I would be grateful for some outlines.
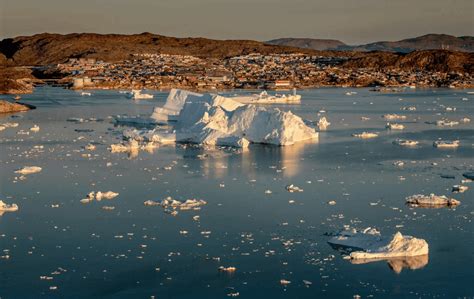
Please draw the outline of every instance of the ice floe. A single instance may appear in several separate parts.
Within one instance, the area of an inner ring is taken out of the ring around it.
[[[459,147],[460,143],[460,141],[459,140],[449,141],[438,140],[434,142],[433,145],[436,148],[455,148]]]
[[[463,193],[469,189],[469,187],[468,186],[458,185],[454,185],[452,188],[452,192],[455,193]]]
[[[408,147],[414,147],[418,145],[419,143],[418,141],[412,140],[401,139],[397,139],[392,142],[395,146],[396,145]]]
[[[42,168],[37,166],[26,166],[20,169],[15,171],[15,173],[18,173],[24,175],[32,174],[37,173],[42,171]]]
[[[178,200],[176,200],[171,197],[167,197],[161,201],[146,200],[144,203],[145,206],[161,206],[164,210],[164,212],[170,214],[174,216],[178,214],[177,210],[198,210],[202,206],[207,204],[207,202],[203,200],[195,199],[188,199],[183,202]]]
[[[383,117],[383,118],[387,120],[402,120],[406,119],[406,116],[405,115],[393,114],[385,114],[381,116]]]
[[[413,195],[406,198],[406,203],[414,207],[434,207],[449,206],[447,207],[456,206],[460,204],[458,200],[444,196],[439,196],[432,193],[432,194],[428,195],[424,195],[420,194]]]
[[[17,204],[8,204],[0,200],[0,216],[5,212],[13,212],[18,210],[19,208]]]
[[[87,196],[87,197],[81,200],[82,203],[88,203],[94,200],[99,201],[103,200],[104,199],[112,199],[118,196],[120,194],[112,191],[102,192],[101,191],[95,192],[91,191]]]
[[[351,135],[354,137],[355,137],[363,139],[367,139],[374,138],[378,137],[378,133],[372,132],[363,132],[361,133],[355,133]]]
[[[394,130],[403,130],[405,128],[403,124],[391,123],[387,123],[386,126],[387,129]]]

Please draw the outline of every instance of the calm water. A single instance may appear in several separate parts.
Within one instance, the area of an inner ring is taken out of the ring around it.
[[[0,298],[151,298],[227,298],[227,294],[239,292],[241,298],[350,298],[354,295],[379,298],[435,297],[446,298],[474,296],[474,266],[473,183],[464,194],[451,194],[451,186],[460,183],[462,173],[474,169],[474,97],[465,90],[411,90],[401,93],[376,93],[361,88],[352,96],[344,94],[351,89],[321,89],[301,91],[303,102],[301,106],[279,106],[311,120],[319,120],[318,111],[324,109],[331,124],[327,132],[321,133],[319,143],[303,144],[287,147],[253,145],[246,151],[175,146],[163,146],[150,153],[141,151],[137,157],[110,153],[106,148],[120,139],[121,128],[113,126],[109,116],[119,114],[150,114],[153,106],[163,104],[167,94],[155,91],[155,100],[134,102],[115,91],[92,91],[93,97],[82,97],[74,91],[45,87],[22,99],[39,107],[15,119],[1,115],[0,122],[17,121],[21,126],[0,132],[0,199],[20,206],[19,212],[3,214],[0,219],[0,256],[10,255],[10,259],[0,258]],[[419,269],[404,268],[399,274],[385,261],[353,265],[327,244],[328,234],[341,229],[344,224],[359,228],[374,227],[389,235],[397,231],[425,239],[430,245],[429,261],[418,261]],[[413,209],[404,205],[404,197],[418,193],[436,193],[454,197],[463,203],[456,209]],[[199,198],[209,202],[199,211],[182,211],[175,217],[164,213],[162,208],[143,206],[145,200],[160,200],[167,196],[178,199]],[[398,113],[408,116],[405,131],[386,131],[383,113]],[[79,201],[91,191],[109,191],[121,193],[116,199],[83,204]],[[473,118],[473,122],[449,128],[440,128],[424,122],[443,118],[458,120],[464,117]],[[461,146],[454,150],[442,150],[431,147],[437,138],[461,140]],[[14,170],[27,165],[43,167],[43,171],[20,181]],[[403,148],[391,144],[395,138],[407,138],[421,141],[418,148]],[[367,140],[354,139],[351,134],[365,130],[381,132],[378,138]],[[98,118],[104,121],[81,123],[66,122],[69,117]],[[303,193],[288,193],[284,186],[292,183],[304,189]],[[234,266],[238,270],[233,274],[219,273],[218,266]],[[36,123],[41,131],[27,135],[17,134],[22,130],[27,131]],[[91,142],[97,143],[97,151],[85,151],[82,147]],[[403,168],[391,165],[397,159],[405,162]],[[402,111],[401,107],[415,106],[417,111]],[[292,282],[286,287],[280,285],[281,278]],[[455,179],[443,179],[440,175],[454,175]],[[102,206],[115,206],[114,210],[103,210]],[[457,108],[455,112],[445,111],[448,106]],[[335,200],[337,205],[327,205],[329,200]],[[361,116],[370,117],[370,121],[362,121]],[[308,288],[302,280],[312,281]],[[39,279],[49,275],[53,280]]]

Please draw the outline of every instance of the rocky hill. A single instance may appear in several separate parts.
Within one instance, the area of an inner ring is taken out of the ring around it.
[[[189,55],[204,57],[222,58],[257,52],[264,54],[273,53],[293,53],[298,52],[315,53],[314,49],[303,50],[292,47],[267,45],[261,42],[248,40],[216,40],[201,38],[181,38],[169,37],[148,33],[129,35],[106,34],[106,35],[85,33],[81,34],[69,34],[65,35],[44,33],[32,36],[17,37],[0,41],[0,53],[6,57],[6,63],[10,65],[43,65],[63,62],[70,58],[96,58],[106,61],[119,61],[129,58],[131,54],[146,53],[155,53]]]
[[[346,51],[383,51],[407,53],[419,50],[424,50],[441,49],[455,51],[470,52],[474,52],[474,36],[466,36],[456,37],[451,35],[441,34],[428,34],[423,36],[397,41],[383,41],[359,45],[347,45],[340,41],[336,40],[313,39],[305,38],[287,38],[272,40],[265,43],[275,45],[291,46],[308,49]]]

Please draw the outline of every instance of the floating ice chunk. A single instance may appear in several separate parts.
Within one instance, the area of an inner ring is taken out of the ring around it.
[[[364,132],[360,133],[355,133],[351,135],[354,137],[355,137],[363,139],[368,139],[378,137],[378,133],[372,132]]]
[[[403,236],[399,231],[391,238],[386,238],[381,236],[380,232],[372,228],[367,228],[361,231],[354,229],[345,229],[327,242],[333,245],[358,249],[361,251],[351,252],[350,257],[352,259],[387,259],[397,257],[405,257],[427,255],[429,252],[429,248],[427,242],[422,239],[418,239],[411,236]]]
[[[452,126],[459,125],[459,122],[457,121],[452,121],[445,119],[441,120],[436,121],[436,125],[439,126]]]
[[[91,191],[87,196],[87,197],[81,200],[81,203],[88,203],[94,200],[100,201],[103,199],[112,199],[118,196],[120,194],[112,191],[102,192],[101,191],[95,192]]]
[[[458,185],[454,185],[452,188],[452,192],[457,193],[463,193],[469,189],[469,187],[468,186]]]
[[[8,123],[4,123],[0,124],[0,131],[2,131],[8,128],[11,128],[18,127],[19,124],[18,123],[6,122]]]
[[[470,118],[466,117],[462,118],[460,121],[463,123],[468,123],[472,120]]]
[[[391,123],[387,123],[386,126],[387,129],[394,130],[403,130],[405,128],[403,124]]]
[[[419,142],[414,140],[396,139],[396,140],[392,142],[395,145],[410,147],[414,147],[418,145],[419,143]]]
[[[305,191],[301,188],[292,184],[290,184],[285,187],[287,191],[291,193],[296,192],[301,192]]]
[[[415,111],[418,109],[414,106],[409,106],[407,107],[402,107],[402,110],[409,111]]]
[[[290,284],[291,282],[291,281],[283,279],[281,279],[280,282],[281,285],[286,286]]]
[[[8,204],[0,200],[0,215],[4,213],[5,212],[13,212],[18,210],[19,208],[17,204]]]
[[[336,205],[336,201],[334,200],[329,201],[327,202],[329,206],[330,205]]]
[[[402,120],[406,119],[406,116],[405,115],[391,114],[384,114],[382,117],[387,120]]]
[[[118,153],[127,152],[138,151],[140,147],[138,141],[134,140],[131,140],[125,143],[116,144],[112,144],[110,147],[110,151],[113,153]]]
[[[96,149],[96,146],[93,144],[89,144],[84,147],[86,150],[92,151]]]
[[[38,132],[40,129],[40,127],[39,126],[35,124],[31,129],[30,127],[30,131],[34,132]]]
[[[93,95],[89,92],[81,92],[81,96],[90,96]]]
[[[15,171],[15,173],[18,173],[24,175],[32,174],[37,173],[42,171],[42,169],[41,167],[33,166],[26,166],[20,169]]]
[[[459,147],[460,143],[460,141],[458,140],[450,141],[446,141],[438,140],[433,143],[433,146],[436,148],[455,148]]]
[[[327,121],[326,117],[321,117],[318,122],[317,125],[320,131],[325,131],[328,127],[330,124],[331,123]]]
[[[363,117],[365,116],[361,117],[362,122],[363,121],[367,121],[371,119],[368,117]]]
[[[228,267],[220,266],[218,269],[218,271],[230,273],[232,273],[236,271],[236,267]]]
[[[406,198],[406,203],[414,207],[427,207],[456,206],[460,204],[460,201],[457,200],[452,198],[449,198],[445,196],[440,196],[433,194],[428,195],[416,194],[417,195],[413,195]]]
[[[207,202],[203,200],[193,199],[187,199],[187,200],[183,202],[178,200],[176,200],[170,197],[167,197],[160,202],[149,200],[145,201],[144,204],[146,206],[159,206],[163,207],[164,210],[165,208],[165,212],[172,213],[172,211],[168,209],[178,210],[176,209],[183,210],[200,209],[200,207],[207,204]]]
[[[112,191],[111,191],[104,192],[98,191],[95,196],[96,200],[99,201],[103,199],[112,199],[118,196],[120,194]]]

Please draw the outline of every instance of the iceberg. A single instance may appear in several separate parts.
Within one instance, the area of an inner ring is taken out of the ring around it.
[[[438,140],[433,143],[433,146],[436,148],[455,148],[459,147],[460,143],[460,141],[458,140],[450,141],[446,141]]]
[[[301,104],[301,95],[296,94],[296,90],[294,89],[292,94],[288,95],[282,94],[284,95],[269,95],[266,91],[262,91],[260,94],[244,95],[240,95],[229,97],[233,100],[245,104]]]
[[[266,108],[253,105],[245,105],[228,98],[217,95],[195,93],[182,90],[172,89],[166,103],[162,108],[156,108],[151,116],[157,123],[173,121],[177,122],[171,130],[156,129],[149,131],[135,131],[132,135],[130,131],[125,132],[124,137],[129,139],[159,143],[175,142],[180,143],[194,143],[204,145],[211,145],[241,147],[246,147],[251,143],[257,143],[279,145],[291,145],[301,141],[314,140],[318,138],[318,134],[314,128],[310,127],[298,116],[290,112],[284,112],[277,108]]]
[[[352,248],[357,250],[350,253],[350,258],[356,260],[360,259],[364,260],[373,259],[386,259],[404,257],[408,257],[428,255],[429,251],[428,243],[425,240],[416,238],[411,236],[402,235],[399,231],[390,238],[383,237],[378,230],[371,228],[367,228],[363,230],[351,229],[349,228],[339,233],[328,241],[329,244],[338,247]]]

